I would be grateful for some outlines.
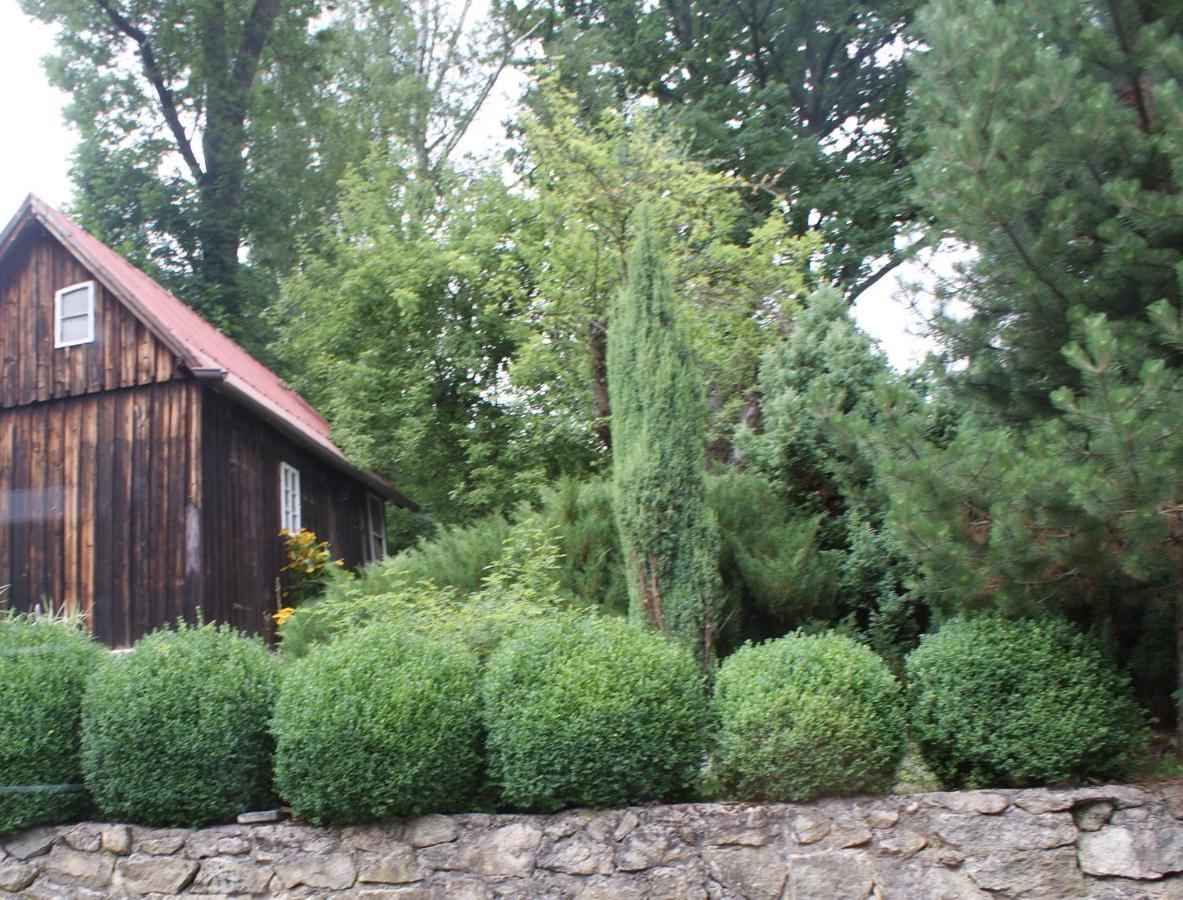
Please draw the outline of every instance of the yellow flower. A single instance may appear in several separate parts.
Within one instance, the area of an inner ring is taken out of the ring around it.
[[[277,627],[282,625],[292,616],[295,611],[294,607],[282,607],[272,616]]]

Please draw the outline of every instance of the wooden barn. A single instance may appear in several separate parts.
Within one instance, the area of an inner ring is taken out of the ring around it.
[[[332,442],[326,420],[278,377],[137,268],[32,195],[0,235],[0,586],[8,586],[0,601],[11,608],[81,609],[98,639],[118,647],[178,617],[225,621],[252,632],[265,631],[276,605],[276,579],[285,560],[280,529],[305,527],[331,542],[333,554],[353,567],[385,553],[385,503],[414,507],[382,477],[353,466]]]

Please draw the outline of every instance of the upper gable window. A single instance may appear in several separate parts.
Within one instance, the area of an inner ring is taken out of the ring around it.
[[[94,341],[95,327],[95,281],[90,281],[59,289],[55,295],[55,348],[69,347]]]

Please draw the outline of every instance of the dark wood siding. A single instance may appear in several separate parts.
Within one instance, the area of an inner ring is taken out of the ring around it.
[[[96,284],[95,305],[95,340],[90,343],[54,349],[54,294],[60,288],[95,279],[76,258],[37,224],[20,238],[20,245],[0,272],[0,408],[10,407],[166,381],[178,376],[174,355],[106,289]]]
[[[194,382],[174,381],[0,410],[0,585],[10,585],[5,604],[18,609],[74,607],[84,611],[97,637],[112,645],[127,645],[143,634],[181,616],[192,619],[201,590],[200,543],[200,389]]]
[[[331,543],[334,558],[343,558],[350,568],[363,562],[366,489],[361,484],[321,462],[260,419],[208,388],[203,401],[204,519],[205,598],[203,605],[206,617],[226,621],[251,632],[269,632],[276,603],[277,578],[285,560],[280,531],[279,464],[289,463],[300,471],[302,525]]]

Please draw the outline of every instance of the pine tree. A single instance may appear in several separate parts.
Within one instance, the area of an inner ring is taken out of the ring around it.
[[[1183,71],[1183,7],[1163,0],[1142,3],[1062,0],[1035,3],[935,0],[919,16],[918,33],[929,49],[913,59],[918,72],[911,117],[928,151],[915,166],[917,197],[943,237],[956,238],[974,250],[977,258],[947,285],[949,299],[967,304],[972,315],[944,321],[949,356],[967,363],[955,380],[993,412],[1016,424],[1053,414],[1050,392],[1060,385],[1080,386],[1079,376],[1062,355],[1077,313],[1104,313],[1112,320],[1145,323],[1148,306],[1160,299],[1181,302],[1173,267],[1183,258],[1179,149]]]
[[[833,559],[837,562],[838,616],[854,614],[881,654],[900,653],[917,635],[915,615],[905,584],[913,574],[911,561],[883,522],[887,501],[873,469],[873,461],[860,446],[827,425],[832,417],[850,417],[862,420],[873,430],[876,416],[875,387],[880,381],[895,379],[885,357],[851,319],[844,298],[829,287],[811,294],[784,341],[765,354],[760,367],[761,419],[758,430],[742,431],[737,439],[745,462],[778,486],[796,515],[813,517],[820,523],[816,538],[820,559]]]
[[[647,207],[641,206],[636,217],[636,237],[629,264],[629,279],[613,310],[608,340],[607,362],[611,406],[615,510],[627,569],[631,618],[693,645],[705,669],[713,667],[718,596],[718,534],[707,506],[704,474],[706,405],[700,370],[695,365]]]
[[[1107,637],[1120,660],[1129,666],[1144,698],[1164,702],[1173,669],[1178,720],[1183,737],[1183,572],[1183,370],[1158,359],[1143,359],[1146,329],[1119,325],[1098,314],[1081,319],[1062,355],[1075,374],[1074,383],[1051,392],[1054,414],[1037,426],[1019,429],[968,416],[957,423],[952,439],[933,439],[933,409],[893,403],[890,390],[880,390],[875,424],[846,422],[848,433],[858,433],[892,499],[889,523],[921,564],[923,596],[935,607],[950,614],[978,606],[1020,615],[1054,613]],[[1183,329],[1178,312],[1163,300],[1147,310],[1157,345],[1183,349]],[[1167,622],[1175,620],[1173,649]]]

